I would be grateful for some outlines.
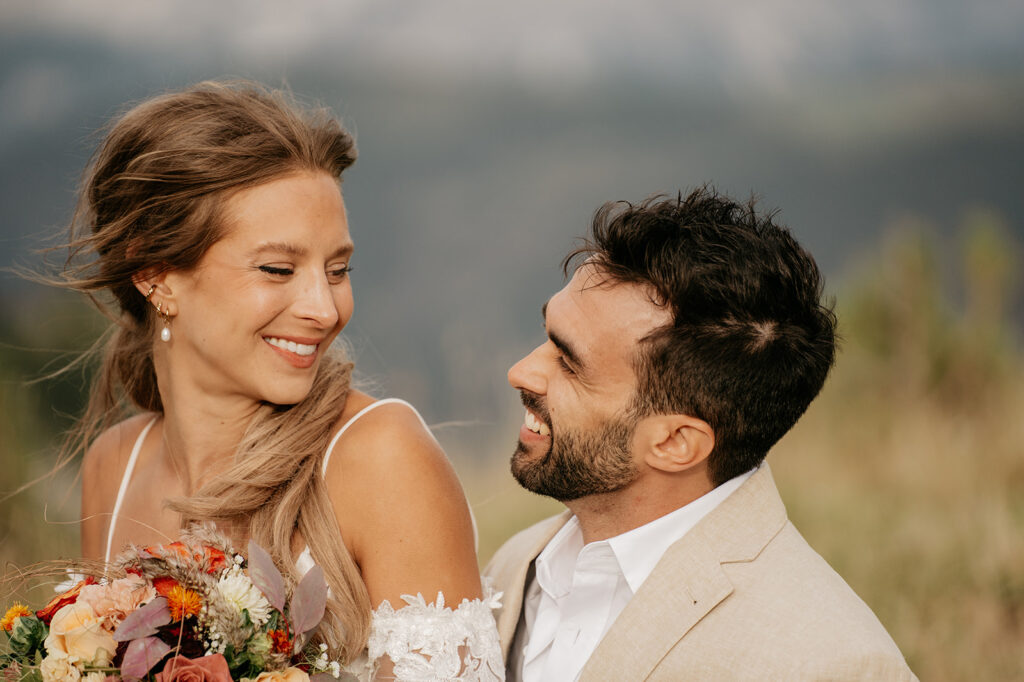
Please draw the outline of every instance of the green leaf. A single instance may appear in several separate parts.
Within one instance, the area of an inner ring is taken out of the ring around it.
[[[28,660],[34,652],[40,649],[48,633],[46,626],[36,616],[24,616],[16,619],[10,635],[10,643],[11,651],[19,657]]]

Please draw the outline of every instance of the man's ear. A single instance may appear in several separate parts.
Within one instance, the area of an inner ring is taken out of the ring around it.
[[[634,443],[640,449],[645,463],[655,469],[668,473],[673,473],[691,469],[705,462],[713,450],[715,443],[714,431],[708,423],[696,417],[676,414],[677,415],[655,415],[642,419],[637,427]]]

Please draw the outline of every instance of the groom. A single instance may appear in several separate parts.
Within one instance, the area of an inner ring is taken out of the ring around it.
[[[510,680],[529,682],[664,680],[916,680],[888,633],[867,606],[807,543],[789,521],[764,456],[794,424],[821,388],[835,356],[835,316],[822,302],[822,279],[813,258],[773,219],[704,187],[681,199],[652,198],[639,205],[608,203],[595,215],[591,239],[565,260],[570,282],[543,306],[548,339],[509,370],[509,382],[520,391],[526,412],[511,472],[526,489],[561,500],[569,510],[517,534],[498,551],[487,570],[506,597],[499,620]]]

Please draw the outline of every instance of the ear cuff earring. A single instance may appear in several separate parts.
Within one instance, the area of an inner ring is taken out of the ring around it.
[[[157,302],[155,306],[157,312],[160,316],[164,325],[160,333],[160,339],[164,342],[169,342],[171,338],[170,322],[171,318],[162,308],[162,302]],[[156,288],[154,283],[149,289],[145,297],[145,301],[149,302]]]

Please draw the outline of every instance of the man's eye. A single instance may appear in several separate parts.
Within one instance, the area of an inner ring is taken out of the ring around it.
[[[275,266],[269,265],[259,266],[259,270],[265,273],[276,276],[287,276],[293,274],[293,269],[286,267]]]
[[[575,372],[569,365],[565,360],[563,356],[559,355],[558,358],[558,362],[561,370],[568,374],[575,375]]]

